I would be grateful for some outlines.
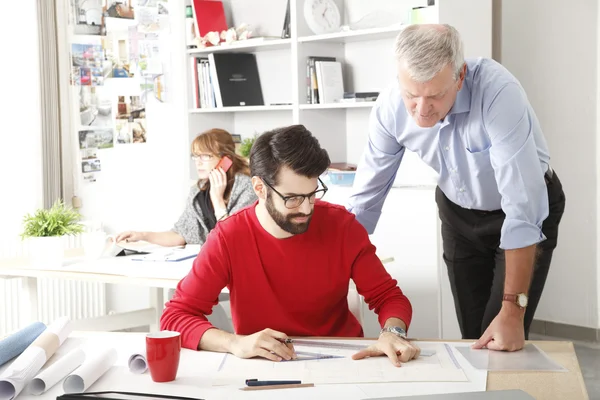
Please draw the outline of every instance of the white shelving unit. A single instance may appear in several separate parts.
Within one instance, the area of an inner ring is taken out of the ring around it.
[[[303,15],[304,0],[291,0],[291,39],[253,39],[228,45],[183,51],[185,83],[184,87],[187,91],[187,124],[190,141],[199,133],[215,126],[246,137],[278,127],[293,124],[303,124],[316,136],[328,151],[332,161],[358,163],[367,140],[369,115],[375,102],[319,104],[306,104],[306,59],[311,56],[333,56],[343,64],[344,90],[348,92],[381,92],[394,82],[396,75],[393,48],[395,38],[402,28],[404,20],[391,26],[357,30],[348,30],[318,35],[309,30]],[[265,105],[260,106],[193,109],[191,75],[189,69],[189,57],[204,56],[212,52],[248,52],[256,55]],[[491,0],[437,0],[438,22],[452,24],[463,33],[467,56],[491,56]],[[408,155],[401,167],[410,183],[421,182],[430,184],[434,175],[418,158]],[[352,0],[335,0],[343,16],[354,14],[350,7],[368,7],[365,3]],[[283,15],[271,15],[269,4],[280,0],[262,0],[256,4],[264,9],[264,19],[283,20]],[[424,0],[388,0],[389,6],[398,9],[399,2],[406,6],[406,16],[412,6],[423,5]],[[236,7],[236,1],[224,1],[225,7]],[[190,165],[191,179],[195,178],[194,168]],[[385,1],[379,1],[377,6],[385,5]],[[489,15],[479,15],[487,12],[489,2]],[[232,21],[237,24],[244,21]]]

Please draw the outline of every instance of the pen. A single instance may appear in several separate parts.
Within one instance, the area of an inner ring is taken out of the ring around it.
[[[276,380],[278,381],[272,380],[260,381],[257,379],[247,379],[246,381],[246,385],[249,386],[262,386],[283,385],[290,385],[301,384],[301,380]]]

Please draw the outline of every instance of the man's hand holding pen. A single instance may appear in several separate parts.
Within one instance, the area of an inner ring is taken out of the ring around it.
[[[278,361],[296,359],[297,357],[294,350],[293,344],[284,342],[289,338],[286,334],[270,329],[265,329],[252,335],[244,336],[236,335],[230,345],[230,352],[234,355],[240,358],[245,358],[262,357],[274,361]]]

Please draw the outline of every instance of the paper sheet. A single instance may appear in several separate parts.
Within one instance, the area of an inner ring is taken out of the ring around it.
[[[86,390],[97,380],[103,375],[114,365],[117,360],[117,351],[113,348],[98,350],[96,353],[87,357],[83,364],[65,379],[63,383],[63,388],[66,393],[80,393]]]
[[[374,357],[361,360],[352,360],[351,356],[357,351],[344,349],[295,346],[295,350],[332,355],[340,355],[344,358],[338,358],[278,363],[262,359],[255,359],[243,360],[228,354],[220,366],[213,382],[214,386],[233,384],[243,385],[246,379],[255,378],[261,380],[300,380],[304,383],[324,384],[402,382],[462,382],[467,381],[466,375],[454,358],[451,348],[441,343],[422,343],[418,344],[432,356],[422,357],[404,364],[400,367],[393,366],[387,357]],[[372,342],[365,342],[366,346]]]
[[[0,400],[12,400],[22,391],[26,384],[33,379],[47,361],[62,344],[71,332],[70,320],[66,316],[57,320],[48,327],[5,371],[0,377]]]
[[[457,347],[457,349],[474,368],[482,370],[495,371],[543,371],[566,372],[567,370],[552,360],[541,350],[533,344],[529,343],[522,350],[514,352],[505,352],[482,349],[473,350],[470,346],[464,347]]]
[[[147,364],[146,355],[146,350],[144,345],[136,350],[131,355],[128,360],[128,365],[130,372],[137,374],[142,374],[146,372],[148,368]]]
[[[79,348],[72,351],[47,368],[35,377],[28,386],[29,392],[35,395],[41,395],[71,373],[85,361],[85,353]]]
[[[35,322],[8,336],[0,341],[0,366],[21,354],[28,346],[32,344],[39,335],[46,329],[46,325],[40,322]]]

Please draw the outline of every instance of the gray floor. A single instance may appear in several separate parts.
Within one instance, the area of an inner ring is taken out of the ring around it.
[[[592,400],[600,400],[600,344],[596,343],[574,342],[576,352],[588,392],[589,398]],[[540,335],[534,335],[530,335],[530,339],[535,340],[566,340],[564,339],[556,339]]]

